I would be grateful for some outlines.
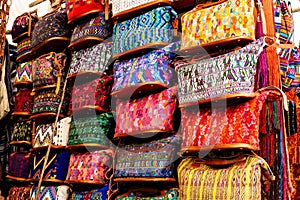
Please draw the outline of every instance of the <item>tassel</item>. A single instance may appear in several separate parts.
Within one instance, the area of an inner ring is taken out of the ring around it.
[[[256,87],[257,89],[269,86],[269,81],[268,79],[269,75],[267,61],[266,63],[267,59],[266,50],[264,49],[260,55],[258,59],[257,72],[257,76]]]
[[[266,36],[273,37],[275,37],[275,30],[274,13],[274,5],[272,0],[262,0],[263,11],[264,13],[266,23],[267,21],[266,26]]]
[[[269,85],[275,86],[279,88],[281,88],[281,81],[280,70],[279,66],[280,66],[279,62],[279,58],[277,53],[276,51],[276,47],[268,47],[266,50],[267,55],[267,59],[269,71]]]

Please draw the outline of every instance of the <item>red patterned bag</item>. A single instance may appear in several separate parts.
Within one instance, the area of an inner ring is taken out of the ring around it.
[[[177,91],[177,87],[172,87],[174,88],[167,89],[159,93],[149,95],[149,96],[137,99],[130,100],[130,101],[122,99],[117,99],[116,108],[116,126],[115,137],[126,135],[130,135],[143,133],[148,132],[165,132],[167,133],[176,132],[176,109],[178,105],[178,101],[176,95]]]
[[[24,186],[26,187],[22,186],[20,187],[16,186],[14,186],[10,188],[8,195],[7,200],[26,200],[30,199],[30,196],[31,186]]]
[[[75,83],[72,89],[72,94],[69,106],[69,111],[70,113],[76,110],[84,108],[90,108],[92,107],[98,110],[107,111],[110,109],[110,94],[113,82],[113,78],[109,76],[104,75],[100,78],[98,78],[86,83],[81,84],[76,82]]]
[[[259,141],[260,114],[261,114],[263,106],[268,97],[271,92],[279,96],[278,92],[274,90],[269,90],[257,93],[256,97],[243,103],[220,107],[208,107],[199,109],[199,106],[193,106],[181,109],[181,120],[183,139],[182,150],[195,151],[210,149],[242,148],[246,149],[257,150],[260,148]]]
[[[33,107],[33,101],[34,97],[31,94],[32,90],[30,89],[24,88],[19,90],[15,97],[15,109],[13,113],[13,115],[30,115],[32,111]]]
[[[79,152],[73,153],[71,155],[69,164],[69,168],[66,180],[69,182],[76,182],[81,183],[79,182],[85,183],[85,182],[89,183],[90,182],[94,183],[105,184],[107,181],[107,174],[110,169],[112,165],[112,161],[113,151],[111,150],[98,150],[100,151],[95,151],[83,153],[77,153]]]

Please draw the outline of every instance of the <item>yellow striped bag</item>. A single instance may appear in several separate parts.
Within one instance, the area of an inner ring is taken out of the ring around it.
[[[264,171],[268,179],[274,180],[274,177],[266,161],[259,157],[250,155],[229,166],[218,166],[208,165],[198,161],[194,158],[189,157],[184,159],[183,160],[178,167],[178,177],[180,193],[180,199],[185,200],[258,200],[262,199],[262,183],[261,179]]]

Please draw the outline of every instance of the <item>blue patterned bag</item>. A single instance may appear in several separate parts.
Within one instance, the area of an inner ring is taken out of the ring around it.
[[[115,24],[113,31],[113,53],[114,57],[122,56],[131,53],[139,51],[142,48],[148,48],[165,45],[174,41],[177,33],[178,23],[178,16],[175,10],[170,6],[162,6],[164,7],[159,7],[152,10],[143,14],[128,20],[123,21]]]
[[[118,93],[122,89],[131,89],[131,91],[135,91],[135,88],[145,85],[159,85],[165,88],[170,87],[175,82],[177,82],[177,78],[175,70],[172,67],[172,63],[175,57],[175,51],[180,48],[179,43],[175,42],[163,48],[154,50],[141,56],[123,60],[117,60],[114,64],[113,68],[114,72],[114,84],[112,90],[112,94]],[[146,92],[147,88],[143,88],[142,92]]]
[[[181,137],[177,136],[169,136],[169,137],[162,139],[146,143],[134,144],[123,145],[119,145],[116,152],[116,168],[114,174],[114,178],[173,178],[175,174],[174,173],[174,162],[176,159],[177,153],[179,152],[181,143]]]
[[[90,200],[103,199],[103,200],[107,199],[108,195],[107,195],[109,188],[109,184],[108,184],[103,187],[99,189],[95,189],[87,191],[72,191],[69,197],[69,200]]]

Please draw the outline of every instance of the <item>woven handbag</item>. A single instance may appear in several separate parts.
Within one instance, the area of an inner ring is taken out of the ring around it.
[[[93,16],[83,20],[77,24],[72,33],[70,44],[70,45],[67,47],[73,51],[75,49],[83,49],[89,47],[93,44],[99,43],[102,42],[112,35],[113,25],[111,20],[106,20],[105,17],[105,12],[101,12],[94,16]]]
[[[74,152],[71,154],[69,167],[67,176],[66,180],[69,182],[82,183],[89,183],[106,184],[108,181],[108,177],[107,175],[111,168],[113,163],[112,162],[113,151],[108,149],[109,150],[102,150],[87,152],[86,153]]]
[[[188,63],[177,62],[175,65],[175,69],[178,73],[178,81],[179,85],[178,88],[179,102],[181,106],[192,104],[197,104],[199,101],[216,98],[228,95],[242,93],[253,93],[255,88],[256,72],[257,64],[259,55],[262,51],[265,45],[263,37],[242,48],[219,56]]]
[[[104,42],[103,43],[97,44],[91,47],[83,49],[81,49],[77,51],[72,51],[71,59],[70,68],[68,75],[68,78],[76,75],[79,74],[87,72],[110,75],[111,74],[111,70],[109,66],[111,65],[112,49],[112,43],[108,43]]]
[[[178,24],[178,18],[177,14],[174,9],[170,6],[163,6],[161,7],[155,8],[152,10],[135,17],[115,24],[113,30],[113,50],[112,50],[114,58],[121,56],[127,55],[133,53],[138,52],[142,49],[149,48],[160,46],[164,46],[175,41],[175,37],[177,32]]]
[[[173,188],[168,190],[159,190],[157,189],[155,190],[147,188],[139,188],[141,189],[131,190],[123,194],[119,195],[114,199],[117,200],[131,200],[135,199],[144,200],[179,200],[179,191],[177,188]]]
[[[40,189],[38,197],[38,200],[66,200],[69,198],[70,190],[70,186],[66,185],[61,185],[57,186],[41,186]],[[36,192],[37,187],[33,187],[31,191],[31,193],[30,200],[35,200],[37,191]]]
[[[34,87],[33,91],[44,88],[56,87],[57,91],[59,89],[62,84],[64,80],[65,75],[65,65],[67,57],[65,53],[59,53],[51,52],[47,54],[45,54],[35,59],[32,64],[32,75],[33,87]]]
[[[57,113],[59,105],[61,101],[62,89],[60,89],[57,94],[57,92],[56,88],[51,88],[47,89],[44,89],[34,92],[34,97],[32,113],[34,115],[42,113]],[[66,115],[68,110],[68,103],[70,99],[70,91],[68,90],[67,89],[66,93],[62,106],[61,112],[60,114]]]
[[[181,113],[176,112],[178,111],[178,101],[176,95],[176,87],[167,89],[159,93],[152,94],[148,96],[136,99],[131,100],[121,99],[117,99],[116,106],[116,128],[114,137],[119,137],[129,135],[135,135],[145,133],[161,133],[159,132],[168,133],[174,133],[178,130],[176,126]]]
[[[43,16],[36,24],[32,32],[31,37],[31,43],[32,51],[38,55],[44,54],[47,52],[55,51],[56,52],[62,51],[69,45],[71,34],[71,28],[68,24],[67,15],[65,10],[59,8]]]
[[[114,73],[114,84],[112,90],[113,95],[117,94],[123,91],[127,94],[130,92],[136,91],[138,88],[143,87],[143,88],[138,90],[145,93],[150,90],[152,93],[155,87],[160,88],[166,88],[171,86],[175,83],[176,79],[176,73],[172,67],[172,63],[175,57],[175,50],[180,48],[179,47],[178,43],[173,43],[163,48],[154,50],[140,56],[127,59],[118,60],[114,63],[113,67]]]
[[[114,132],[115,124],[113,113],[109,112],[105,112],[107,113],[102,113],[97,115],[93,115],[88,117],[78,118],[73,119],[70,130],[68,142],[68,146],[79,145],[85,145],[83,146],[94,145],[98,146],[109,147],[111,144],[111,140],[113,136]]]
[[[32,113],[34,97],[31,94],[32,90],[28,88],[22,88],[16,93],[15,98],[15,108],[13,114],[14,115],[29,115]]]
[[[48,123],[46,124],[44,123],[36,125],[35,134],[33,142],[33,148],[46,147],[50,145],[50,141],[51,141],[53,146],[66,146],[68,142],[69,130],[70,130],[71,122],[71,117],[67,117],[62,119],[57,122],[56,134],[53,136],[53,127],[53,123]],[[53,137],[52,140],[51,139],[51,137]]]
[[[27,119],[23,119],[25,120],[18,120],[14,122],[12,133],[11,140],[10,144],[16,144],[21,143],[30,144],[31,146],[32,142],[32,121]]]
[[[104,75],[99,78],[93,80],[82,84],[76,83],[73,85],[71,98],[69,106],[69,113],[77,111],[83,108],[93,108],[97,110],[104,111],[106,112],[110,110],[110,106],[111,100],[110,95],[113,82],[113,78],[109,76]]]
[[[108,198],[108,195],[107,195],[109,188],[109,184],[107,184],[103,187],[98,189],[94,189],[85,191],[73,190],[70,195],[69,200],[91,200],[102,199],[104,200]]]
[[[30,164],[29,166],[30,159],[30,155],[32,155],[28,152],[22,151],[18,151],[20,152],[14,152],[9,155],[8,164],[8,174],[10,177],[26,179],[29,177],[30,169]]]
[[[59,151],[50,151],[50,152],[43,176],[43,179],[57,181],[55,180],[61,181],[65,181],[68,170],[69,163],[71,152],[70,152],[66,150],[61,150]],[[31,153],[30,160],[30,171],[29,178],[33,180],[37,180],[41,178],[41,175],[46,155],[45,156],[46,152],[42,151],[35,151]]]
[[[30,61],[27,62],[19,63],[17,68],[16,71],[16,76],[14,81],[14,85],[28,85],[32,84],[31,74],[32,70],[32,62]]]
[[[262,177],[266,174],[267,178],[274,180],[275,178],[266,161],[259,157],[250,155],[232,164],[215,165],[211,163],[207,164],[204,162],[199,161],[195,158],[188,157],[183,160],[178,167],[178,178],[180,199],[195,199],[199,200],[216,199],[234,199],[257,200],[263,199],[262,196],[262,191],[263,182]]]
[[[68,23],[71,23],[77,21],[77,20],[83,18],[88,16],[86,15],[90,15],[94,13],[98,13],[104,11],[108,13],[108,0],[92,0],[88,1],[76,0],[67,0],[67,11]]]
[[[14,20],[11,33],[13,42],[15,43],[19,43],[22,39],[30,37],[35,25],[38,21],[37,10],[36,10],[32,12],[27,12],[22,14],[19,16]]]
[[[239,46],[247,43],[247,42],[255,40],[256,16],[257,15],[255,7],[256,5],[254,0],[243,0],[239,1],[231,0],[222,0],[216,2],[197,5],[194,9],[184,14],[181,19],[182,27],[182,36],[181,40],[182,42],[181,51],[187,51],[198,47],[206,47],[207,52],[216,51],[215,46],[224,47],[228,48],[229,45]],[[214,47],[209,51],[208,47]]]
[[[16,61],[21,62],[25,61],[30,60],[31,48],[32,50],[31,43],[31,38],[29,37],[30,38],[26,38],[21,41],[17,44],[17,56]]]
[[[150,180],[153,178],[164,178],[162,179],[174,178],[174,163],[176,160],[179,150],[181,142],[181,138],[177,136],[169,136],[169,137],[161,139],[155,141],[147,142],[132,144],[122,144],[118,145],[116,152],[116,165],[114,175],[115,179],[116,178],[130,179],[135,180],[135,178],[146,178]]]
[[[241,103],[229,105],[225,108],[216,106],[212,108],[208,107],[199,109],[198,104],[197,107],[181,108],[181,122],[183,139],[182,146],[182,150],[195,151],[218,149],[236,149],[243,148],[241,149],[259,150],[260,148],[259,140],[260,126],[260,115],[267,99],[270,94],[277,96],[276,91],[271,90],[267,91],[257,92],[254,98]]]
[[[30,195],[31,187],[29,186],[14,186],[9,189],[8,195],[6,199],[9,200],[28,200],[30,199]]]

